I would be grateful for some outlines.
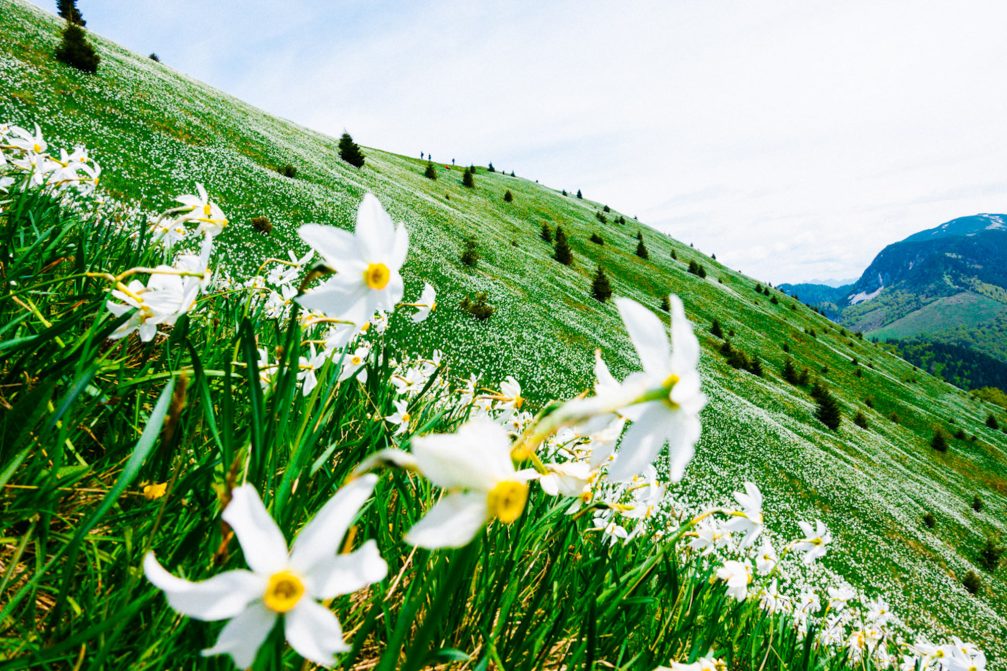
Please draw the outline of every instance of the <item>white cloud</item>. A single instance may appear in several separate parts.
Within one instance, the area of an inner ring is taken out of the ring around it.
[[[494,164],[559,188],[577,189],[717,255],[721,261],[773,282],[856,275],[885,244],[951,218],[980,211],[1003,211],[1007,187],[1000,165],[1007,149],[1007,90],[1002,85],[1001,63],[1007,62],[1007,45],[1000,34],[1007,15],[1004,2],[822,1],[535,2],[475,3],[266,2],[170,3],[121,0],[84,8],[89,26],[142,52],[155,50],[176,67],[277,114],[332,134],[348,128],[360,142],[403,153],[433,152],[435,159]]]

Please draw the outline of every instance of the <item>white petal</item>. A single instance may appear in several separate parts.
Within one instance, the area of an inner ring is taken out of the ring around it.
[[[368,192],[364,197],[358,209],[355,234],[364,262],[384,261],[389,263],[392,259],[392,250],[396,243],[394,224],[376,197]]]
[[[160,565],[152,552],[148,552],[143,563],[144,573],[149,581],[164,592],[169,604],[177,612],[199,620],[214,621],[234,617],[245,609],[249,603],[262,596],[266,587],[265,579],[249,571],[239,570],[224,572],[204,581],[193,582],[179,578],[171,574]]]
[[[354,592],[385,578],[388,570],[386,563],[380,555],[375,541],[372,539],[363,544],[360,548],[351,553],[324,559],[316,563],[306,575],[309,592],[317,599],[329,599]]]
[[[362,506],[370,496],[378,479],[375,474],[366,474],[352,481],[340,489],[302,529],[298,534],[293,544],[290,556],[290,565],[302,573],[309,573],[318,562],[334,558],[350,525]]]
[[[404,264],[407,256],[409,237],[408,232],[404,225],[400,224],[395,229],[394,241],[391,253],[390,261],[393,268],[398,269]],[[427,295],[425,287],[423,296]]]
[[[428,511],[424,518],[412,527],[405,537],[406,542],[412,545],[432,549],[444,547],[461,547],[469,543],[486,523],[489,517],[486,495],[481,492],[452,494],[444,497]]]
[[[367,312],[365,300],[370,290],[361,282],[349,283],[338,277],[332,278],[322,285],[297,298],[297,302],[309,310],[317,310],[329,316],[344,319],[359,325],[364,322],[372,315]]]
[[[248,484],[235,488],[232,492],[232,499],[221,516],[233,529],[241,546],[244,557],[250,568],[257,573],[268,576],[284,568],[287,562],[287,545],[282,533],[265,508],[255,488]]]
[[[444,488],[472,488],[487,491],[501,480],[513,479],[515,471],[510,455],[510,442],[505,429],[487,418],[481,417],[466,422],[455,434],[434,434],[414,438],[412,442],[413,452],[420,470],[432,483]]]
[[[616,482],[624,482],[643,472],[648,465],[652,464],[665,440],[664,422],[668,421],[670,413],[658,404],[651,404],[629,428],[623,437],[615,460],[609,469],[609,478]]]
[[[671,307],[672,365],[676,370],[694,369],[698,364],[700,353],[700,347],[691,325],[686,316],[682,302],[677,295],[670,295],[670,302]]]
[[[201,655],[206,656],[222,654],[230,654],[236,666],[243,669],[251,666],[260,647],[267,637],[276,621],[277,615],[259,602],[251,605],[235,617],[222,629],[214,646],[203,650]]]
[[[641,361],[642,367],[647,374],[663,381],[670,373],[670,351],[664,325],[656,315],[632,299],[617,298],[616,303],[630,337]]]
[[[302,240],[318,253],[329,266],[338,271],[349,261],[357,260],[359,255],[357,242],[352,233],[336,227],[317,224],[305,224],[298,229],[298,233]]]
[[[296,607],[285,615],[285,635],[288,642],[303,658],[325,667],[330,667],[335,663],[334,654],[348,651],[352,648],[345,643],[339,621],[331,611],[311,599],[307,598],[301,600]]]
[[[684,475],[685,469],[695,454],[695,445],[699,440],[701,432],[701,425],[698,417],[681,412],[673,412],[671,420],[671,424],[666,427],[665,435],[667,436],[669,445],[669,477],[672,482],[679,482]]]

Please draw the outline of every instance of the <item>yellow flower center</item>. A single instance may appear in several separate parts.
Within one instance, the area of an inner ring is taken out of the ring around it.
[[[165,496],[167,483],[152,483],[144,486],[142,491],[144,496],[147,500],[155,500]]]
[[[359,366],[362,362],[362,361],[361,357],[357,356],[353,356],[351,359],[351,364],[355,366]]]
[[[33,145],[33,149],[35,153],[39,153],[41,152],[41,148],[40,144],[36,143]]]
[[[677,374],[670,374],[665,380],[662,386],[668,391],[668,395],[663,402],[673,409],[678,409],[678,404],[671,400],[671,392],[676,384],[679,382],[680,378]]]
[[[276,613],[285,613],[293,609],[304,595],[305,589],[302,580],[295,574],[288,570],[283,570],[270,576],[263,598],[265,606]]]
[[[383,263],[370,263],[367,267],[363,274],[365,284],[370,288],[374,290],[380,290],[385,288],[390,280],[390,269]]]
[[[211,207],[209,203],[205,203],[203,207],[203,212],[205,217],[209,217],[211,214]]]
[[[402,414],[401,419],[403,423],[407,423],[411,421],[411,416],[408,412]]]
[[[487,503],[490,514],[506,524],[514,522],[522,513],[528,499],[528,485],[522,482],[514,481],[503,481],[496,484],[488,494]]]

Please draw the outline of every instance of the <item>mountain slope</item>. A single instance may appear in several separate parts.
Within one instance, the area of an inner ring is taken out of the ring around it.
[[[580,390],[591,384],[594,349],[601,348],[618,376],[637,366],[614,307],[591,299],[591,278],[598,263],[608,271],[616,294],[633,297],[656,311],[667,292],[681,294],[704,347],[702,371],[710,403],[704,414],[704,435],[685,487],[708,499],[725,495],[750,479],[762,486],[776,531],[794,534],[796,520],[820,517],[834,529],[835,545],[827,564],[860,587],[886,594],[907,621],[937,631],[963,634],[1002,659],[1007,649],[997,633],[1007,629],[1007,586],[1002,575],[986,576],[984,590],[974,597],[961,586],[988,531],[1007,531],[1007,437],[985,426],[987,414],[1003,410],[979,402],[870,343],[859,340],[782,294],[756,294],[754,281],[628,217],[602,212],[602,204],[566,196],[526,180],[478,169],[475,190],[461,186],[461,171],[438,165],[436,182],[423,177],[425,162],[366,148],[367,165],[360,171],[339,160],[335,140],[264,113],[92,34],[103,60],[97,76],[87,76],[60,65],[51,56],[57,42],[58,22],[19,1],[0,0],[0,119],[26,125],[37,122],[57,146],[84,142],[108,172],[104,185],[111,195],[154,211],[203,182],[234,222],[218,239],[226,268],[238,278],[253,272],[265,258],[303,249],[295,234],[297,225],[311,220],[351,227],[355,207],[365,191],[372,190],[411,233],[411,250],[405,273],[411,296],[425,280],[438,287],[440,308],[409,345],[422,352],[441,347],[450,361],[495,379],[514,373],[535,402]],[[787,384],[778,374],[788,357],[820,376],[834,390],[847,420],[836,433],[817,422],[808,390]],[[730,367],[719,353],[722,341],[707,332],[711,320],[718,319],[735,348],[762,359],[764,378]],[[569,236],[575,264],[560,266],[539,234],[543,224],[562,225]],[[485,290],[497,312],[486,322],[476,322],[457,308],[462,296]],[[936,454],[928,446],[935,425],[961,429],[976,440],[954,440],[947,455]],[[464,239],[474,238],[482,258],[474,270],[458,262]],[[251,229],[251,217],[268,215],[275,227],[268,237]],[[289,162],[299,169],[295,181],[281,176],[274,169]],[[648,260],[635,255],[639,231],[649,251]],[[848,421],[859,410],[868,418],[868,430]],[[968,505],[978,493],[987,503],[979,514]],[[689,262],[703,264],[707,278],[687,272]],[[929,531],[921,520],[929,511],[939,524]],[[513,203],[503,202],[505,189],[513,192]],[[601,235],[604,246],[589,241],[592,234]]]
[[[979,214],[953,220],[910,236],[883,249],[856,283],[839,291],[820,285],[783,285],[781,289],[820,309],[828,316],[848,327],[878,339],[930,341],[977,352],[1007,367],[1007,214]]]

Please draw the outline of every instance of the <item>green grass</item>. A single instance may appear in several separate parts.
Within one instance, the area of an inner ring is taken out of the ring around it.
[[[215,263],[240,279],[252,274],[265,258],[304,248],[295,237],[298,224],[314,221],[349,227],[362,193],[372,190],[411,233],[406,295],[415,295],[424,279],[438,287],[440,309],[421,329],[393,332],[391,347],[425,355],[440,347],[458,375],[476,371],[493,381],[513,373],[537,403],[579,392],[590,385],[594,349],[599,347],[620,377],[638,365],[613,307],[591,299],[591,278],[599,262],[610,276],[615,294],[635,298],[657,312],[662,295],[679,293],[700,333],[704,389],[710,397],[697,457],[675,495],[691,502],[721,500],[745,479],[757,482],[766,494],[770,529],[784,537],[793,537],[796,520],[821,517],[836,534],[828,568],[865,592],[885,594],[908,624],[943,638],[954,633],[982,645],[1000,670],[1007,650],[1007,580],[984,573],[985,589],[973,597],[962,586],[987,533],[1007,530],[1007,437],[986,427],[988,406],[848,333],[776,291],[777,304],[753,290],[756,282],[635,221],[602,224],[594,217],[602,204],[570,197],[523,179],[478,170],[475,190],[461,186],[461,169],[438,168],[438,181],[423,178],[425,162],[366,148],[367,165],[360,171],[339,161],[335,141],[262,112],[93,35],[103,60],[96,77],[78,73],[54,61],[58,23],[18,1],[0,0],[0,119],[26,125],[37,122],[56,147],[84,143],[106,170],[104,186],[113,197],[152,212],[203,182],[234,222],[221,237]],[[21,636],[50,647],[48,660],[68,664],[88,641],[88,662],[97,669],[104,656],[144,652],[147,667],[164,666],[174,653],[208,643],[206,627],[180,624],[131,573],[140,547],[172,537],[182,553],[198,554],[214,544],[215,496],[206,483],[218,482],[250,438],[240,424],[243,410],[215,406],[238,336],[225,326],[199,332],[196,351],[207,374],[192,373],[198,411],[185,414],[198,456],[180,477],[172,504],[186,506],[194,515],[169,514],[154,533],[144,517],[165,514],[155,505],[119,504],[114,521],[128,531],[104,537],[111,529],[99,524],[80,542],[80,581],[96,591],[109,580],[102,567],[115,566],[116,584],[131,587],[121,595],[102,592],[81,603],[64,602],[39,639],[28,635],[32,614],[45,615],[66,589],[34,590],[5,646]],[[57,390],[5,391],[20,413],[71,392],[87,402],[74,415],[115,414],[108,435],[131,436],[129,443],[109,446],[97,435],[87,458],[62,447],[51,464],[33,454],[9,482],[42,482],[46,471],[102,491],[112,486],[156,399],[154,378],[190,356],[180,336],[158,346],[155,362],[141,361],[152,350],[104,352],[100,371],[76,370],[52,341],[45,346],[65,377]],[[42,494],[4,500],[5,602],[31,572],[53,560],[51,554],[100,503],[94,494],[64,495],[51,487]],[[348,456],[366,453],[384,440],[369,429],[362,403],[337,396],[289,421],[303,430],[313,412],[321,412],[337,441],[349,440]],[[778,374],[788,356],[828,382],[845,413],[841,430],[832,433],[816,421],[808,390],[787,385]],[[718,317],[735,347],[761,358],[767,374],[761,379],[727,366],[706,326]],[[666,661],[685,626],[661,638],[648,601],[623,617],[648,624],[632,642],[658,641],[648,660]],[[349,461],[306,490],[285,525],[291,530],[341,480]],[[539,233],[543,223],[564,226],[575,256],[572,267],[558,265]],[[166,631],[167,644],[138,651],[128,627],[106,617],[129,612],[151,630]],[[473,320],[456,307],[463,296],[485,290],[497,311],[486,323]],[[947,455],[935,454],[928,446],[935,424],[976,436],[976,441],[954,439]],[[88,427],[45,423],[51,444],[80,446]],[[104,385],[143,389],[115,405],[87,392],[98,374]],[[554,556],[509,559],[553,572],[568,538],[562,535],[547,544]],[[458,261],[465,237],[475,238],[482,258],[473,270]],[[99,270],[120,271],[136,258],[125,253],[94,259]],[[459,613],[454,621],[472,643],[492,622],[468,621]],[[285,430],[265,440],[279,466],[286,464]],[[533,654],[513,637],[545,641],[514,626],[507,649],[516,655]],[[269,237],[253,231],[249,220],[267,214],[275,226]],[[153,468],[173,472],[171,451],[163,446]],[[634,255],[640,229],[649,251],[649,262]],[[685,272],[692,259],[706,266],[706,280]],[[607,660],[626,660],[601,633]],[[870,429],[859,429],[850,420],[858,409],[867,414]],[[316,436],[304,442],[304,450],[324,450],[329,443]],[[372,516],[369,536],[393,542]],[[296,181],[274,170],[289,162],[299,169]],[[612,560],[637,565],[653,550]],[[987,503],[981,514],[969,508],[976,493]],[[21,309],[8,306],[10,318],[33,322]],[[268,460],[252,478],[267,486]],[[641,597],[676,601],[676,595],[658,591]],[[939,520],[931,531],[921,521],[927,511]],[[225,303],[215,308],[236,316],[242,308]],[[620,575],[620,564],[604,565],[609,575]],[[604,247],[589,242],[592,232],[604,237]],[[613,626],[618,636],[629,636],[625,623]],[[91,286],[91,316],[99,312]],[[236,389],[233,404],[249,402]],[[562,584],[577,595],[576,581]],[[366,624],[366,613],[349,619]]]

